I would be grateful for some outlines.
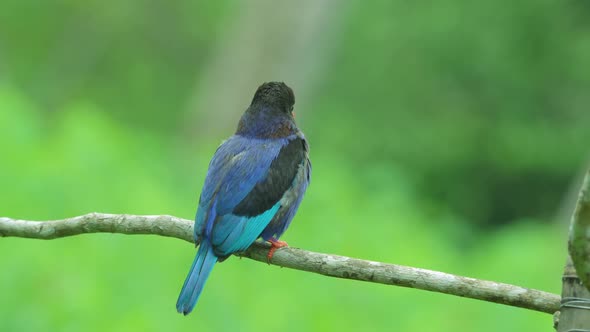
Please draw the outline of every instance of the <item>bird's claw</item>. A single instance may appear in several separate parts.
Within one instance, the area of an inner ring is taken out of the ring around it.
[[[267,255],[267,263],[270,264],[273,256],[275,252],[278,248],[286,247],[289,245],[286,243],[288,242],[271,239],[269,241],[271,245],[271,247]]]

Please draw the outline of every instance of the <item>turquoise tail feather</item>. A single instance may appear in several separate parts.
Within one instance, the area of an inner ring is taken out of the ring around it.
[[[213,267],[218,260],[208,239],[204,239],[201,243],[194,261],[180,293],[176,306],[178,312],[186,315],[192,311],[195,306],[206,281]]]

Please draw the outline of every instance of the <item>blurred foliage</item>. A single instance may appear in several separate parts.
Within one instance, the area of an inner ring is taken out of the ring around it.
[[[553,216],[569,182],[583,161],[588,161],[590,136],[589,124],[590,50],[589,27],[572,25],[572,14],[554,1],[495,2],[484,4],[466,1],[454,5],[444,2],[421,2],[410,4],[399,1],[383,2],[370,6],[359,6],[352,16],[346,34],[351,42],[343,43],[322,88],[317,89],[318,112],[312,113],[308,131],[322,131],[322,139],[315,144],[333,144],[336,140],[360,167],[368,160],[399,165],[416,175],[416,181],[425,195],[443,201],[474,223],[504,223],[523,215],[547,218]]]
[[[565,224],[550,223],[573,178],[588,159],[590,84],[588,7],[581,2],[540,1],[475,3],[466,0],[453,3],[353,2],[342,14],[343,28],[337,44],[297,117],[312,145],[313,181],[302,207],[285,238],[293,247],[421,267],[558,292],[566,249]],[[241,14],[237,1],[124,2],[26,1],[7,0],[0,4],[0,183],[4,189],[0,201],[0,215],[26,219],[56,219],[95,211],[115,213],[169,214],[192,219],[209,160],[225,131],[217,137],[200,137],[198,142],[187,131],[186,112],[216,113],[212,110],[186,108],[226,26]],[[290,331],[313,330],[415,330],[436,328],[441,331],[476,330],[481,331],[551,329],[551,316],[488,303],[413,290],[329,278],[233,258],[217,266],[193,315],[185,318],[174,311],[176,297],[195,252],[187,242],[156,237],[97,234],[45,242],[11,238],[0,239],[0,331],[144,331],[210,329],[249,331],[267,327]]]

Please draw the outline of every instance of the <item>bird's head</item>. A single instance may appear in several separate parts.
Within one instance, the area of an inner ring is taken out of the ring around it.
[[[267,82],[258,87],[252,100],[251,107],[255,105],[264,108],[272,109],[274,111],[281,113],[292,115],[295,100],[293,90],[284,83],[282,82]]]
[[[261,138],[274,138],[285,137],[295,133],[297,130],[294,119],[294,109],[295,97],[292,89],[282,82],[267,82],[259,86],[253,97],[251,104],[242,117],[238,126],[236,134],[250,137]]]

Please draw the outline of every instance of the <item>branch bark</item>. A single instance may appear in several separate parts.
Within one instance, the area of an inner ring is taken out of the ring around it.
[[[560,309],[560,297],[554,294],[507,284],[477,279],[418,268],[364,260],[341,256],[312,252],[290,247],[277,250],[270,264],[329,276],[419,289],[492,302],[548,313],[553,313]],[[103,232],[129,234],[151,234],[177,238],[193,243],[192,221],[166,215],[158,216],[123,215],[92,213],[67,219],[47,221],[43,222],[0,218],[0,237],[18,237],[40,239],[52,239],[82,234]],[[267,263],[268,243],[257,242],[246,251],[238,255],[240,256]]]

